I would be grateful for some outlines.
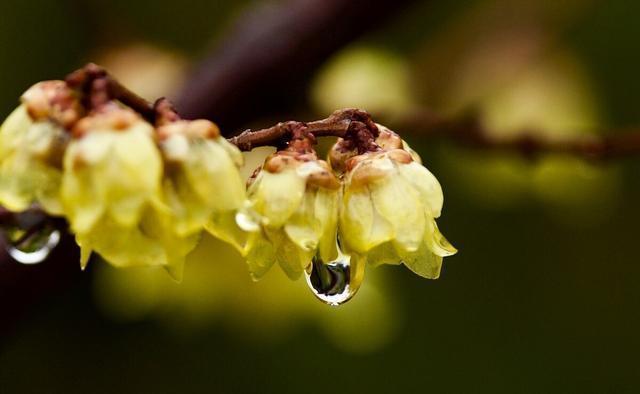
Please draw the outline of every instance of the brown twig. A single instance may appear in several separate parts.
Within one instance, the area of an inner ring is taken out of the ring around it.
[[[289,140],[292,136],[292,130],[303,127],[305,132],[317,137],[326,137],[330,136],[344,138],[350,133],[355,133],[359,131],[364,130],[374,136],[377,135],[378,130],[370,115],[365,111],[358,109],[350,108],[335,111],[332,115],[324,119],[306,123],[297,121],[282,122],[268,128],[253,131],[247,130],[237,136],[227,139],[232,143],[238,147],[241,151],[248,151],[260,146],[281,146]]]
[[[588,134],[564,138],[554,139],[544,138],[549,133],[541,133],[540,130],[530,129],[517,130],[508,134],[513,137],[503,138],[499,137],[484,125],[476,114],[449,119],[440,117],[427,110],[423,110],[412,114],[395,124],[396,130],[402,130],[403,135],[412,134],[415,138],[426,139],[444,139],[472,149],[511,152],[515,152],[531,158],[544,154],[562,154],[575,156],[588,160],[607,160],[634,155],[640,155],[640,130],[617,131],[611,130],[602,133]]]
[[[69,86],[85,93],[87,97],[87,102],[83,103],[88,107],[95,107],[97,101],[103,101],[108,97],[95,97],[105,95],[112,99],[116,99],[134,110],[147,120],[154,123],[156,113],[153,105],[124,86],[114,78],[102,67],[93,63],[89,63],[80,69],[75,71],[67,76],[65,80]]]

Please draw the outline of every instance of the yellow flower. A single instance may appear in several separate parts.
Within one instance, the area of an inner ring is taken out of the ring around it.
[[[403,149],[404,145],[397,135],[391,133],[382,127],[377,142],[383,149],[354,156],[346,161],[345,183],[340,218],[340,239],[348,252],[364,256],[371,265],[403,263],[414,272],[424,277],[434,279],[439,276],[443,257],[455,254],[456,250],[440,233],[434,220],[440,216],[443,203],[442,189],[436,178],[413,158],[415,152]]]
[[[79,102],[72,91],[68,89],[63,81],[47,81],[35,85],[22,96],[22,104],[5,120],[0,131],[0,204],[13,211],[23,211],[36,202],[48,213],[54,215],[62,215],[62,207],[59,196],[62,167],[62,157],[69,140],[69,133],[65,128],[70,126],[78,119],[80,112]]]
[[[86,267],[92,251],[96,251],[107,262],[117,267],[156,266],[164,267],[177,280],[181,280],[185,258],[197,245],[200,235],[180,236],[175,234],[171,215],[148,205],[144,211],[140,221],[136,226],[123,226],[111,218],[104,218],[98,221],[91,231],[76,234],[76,241],[81,249],[81,267]]]
[[[111,105],[92,115],[81,120],[74,128],[74,139],[70,142],[65,155],[61,194],[66,216],[81,248],[81,266],[86,266],[91,252],[95,251],[108,262],[116,266],[164,266],[175,278],[180,278],[185,257],[197,244],[199,234],[184,236],[176,234],[173,214],[160,201],[161,180],[163,165],[160,153],[153,139],[154,128],[129,109]]]
[[[291,279],[297,279],[317,254],[324,262],[330,262],[337,257],[336,240],[339,192],[339,183],[326,162],[316,158],[315,153],[300,154],[288,151],[280,151],[268,158],[263,167],[258,171],[248,189],[248,197],[253,211],[259,215],[259,230],[250,234],[245,252],[251,273],[255,279],[261,278],[276,261]]]
[[[62,180],[61,194],[66,216],[74,233],[85,233],[92,230],[99,220],[106,219],[124,227],[133,227],[138,223],[147,204],[158,199],[162,169],[161,157],[152,137],[154,131],[153,127],[129,109],[112,106],[79,121],[74,130],[74,139],[70,142],[64,157],[64,172]]]
[[[242,165],[243,158],[239,150],[221,137],[216,125],[206,120],[178,121],[161,126],[158,130],[159,145],[165,161],[163,184],[163,195],[165,203],[173,212],[175,232],[182,236],[199,232],[206,225],[211,232],[223,239],[232,238],[237,227],[234,222],[236,211],[243,206],[245,199],[245,187],[237,168]]]

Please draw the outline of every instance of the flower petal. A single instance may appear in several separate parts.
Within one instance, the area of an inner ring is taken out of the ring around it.
[[[365,253],[372,248],[393,238],[394,234],[393,229],[389,222],[377,212],[373,204],[369,189],[367,186],[358,188],[356,192],[350,192],[347,188],[343,202],[343,209],[340,216],[341,238],[345,243],[346,249],[352,249],[359,253]]]
[[[401,176],[412,185],[420,194],[422,201],[429,210],[432,216],[436,218],[440,216],[444,200],[442,189],[440,184],[433,174],[423,166],[415,162],[405,164],[398,164],[398,170]]]
[[[417,250],[422,242],[425,226],[425,222],[424,207],[420,200],[420,196],[416,191],[404,178],[397,174],[394,174],[389,176],[384,180],[370,186],[371,194],[375,209],[392,225],[395,235],[394,241],[401,247],[409,251],[413,251]]]
[[[428,222],[428,227],[426,232],[425,239],[427,245],[432,252],[439,256],[444,257],[450,256],[456,254],[458,250],[441,234],[434,219]]]
[[[337,243],[339,191],[335,191],[322,188],[319,188],[316,194],[315,205],[315,214],[320,222],[321,232],[318,248],[318,253],[323,261],[332,261],[338,257]]]
[[[276,259],[274,247],[270,241],[265,236],[262,232],[254,232],[249,235],[246,258],[251,276],[254,281],[261,279],[275,263]]]
[[[270,227],[275,228],[283,226],[300,205],[302,201],[306,187],[306,183],[305,179],[298,176],[294,170],[287,170],[277,173],[272,173],[262,170],[250,188],[248,193],[251,201],[254,202],[254,208],[263,218],[264,224]]]
[[[316,192],[307,190],[297,210],[289,219],[284,226],[284,230],[290,240],[304,250],[315,250],[318,246],[322,230],[321,226],[320,219],[315,211],[315,202]]]
[[[434,254],[424,243],[421,248],[416,252],[407,254],[403,256],[403,264],[415,273],[425,278],[432,279],[437,279],[440,275],[443,258]]]

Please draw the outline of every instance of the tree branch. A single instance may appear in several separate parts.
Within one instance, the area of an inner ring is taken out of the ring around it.
[[[144,118],[152,123],[155,121],[156,112],[153,104],[150,103],[127,88],[114,78],[102,67],[93,63],[88,64],[68,75],[65,80],[69,87],[76,89],[85,93],[88,98],[84,104],[87,107],[93,107],[92,99],[98,92],[94,92],[94,81],[99,80],[102,82],[104,91],[100,92],[118,100],[138,113]]]
[[[242,151],[249,151],[254,148],[261,146],[281,146],[291,138],[293,130],[303,128],[305,132],[311,134],[315,137],[326,137],[330,136],[344,138],[351,132],[363,129],[368,130],[372,135],[377,135],[377,127],[369,114],[365,111],[353,108],[336,110],[332,115],[324,119],[306,123],[297,121],[282,122],[268,128],[253,131],[247,130],[237,136],[228,139],[228,141],[235,145]]]
[[[416,0],[292,0],[280,2],[268,2],[250,10],[240,17],[220,46],[197,66],[177,98],[175,107],[187,118],[207,118],[213,120],[224,130],[236,130],[254,120],[267,116],[283,117],[293,107],[304,107],[310,80],[316,69],[334,53],[363,34],[383,26],[396,14],[412,5]]]
[[[516,130],[508,134],[514,137],[506,138],[499,138],[481,122],[476,114],[450,119],[440,117],[427,110],[415,112],[394,124],[397,130],[402,130],[403,135],[409,134],[421,139],[444,139],[472,149],[496,151],[515,152],[531,158],[544,154],[562,154],[575,156],[587,160],[608,160],[626,157],[632,155],[640,155],[640,130],[609,130],[596,134],[587,134],[559,139],[549,139],[542,136],[549,134],[533,129]]]

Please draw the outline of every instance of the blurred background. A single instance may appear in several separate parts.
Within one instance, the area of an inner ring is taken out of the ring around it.
[[[640,214],[640,157],[593,163],[562,155],[544,155],[531,159],[518,154],[461,147],[446,138],[421,137],[420,126],[405,120],[423,111],[453,118],[474,110],[496,139],[509,138],[522,129],[536,130],[550,140],[588,133],[600,133],[640,124],[640,23],[640,3],[625,0],[593,1],[478,0],[470,1],[391,0],[173,1],[74,0],[36,1],[3,0],[0,5],[0,114],[3,118],[16,106],[19,95],[35,81],[61,78],[90,60],[105,66],[128,87],[149,99],[169,95],[187,117],[210,117],[228,136],[249,127],[266,127],[278,121],[319,119],[342,107],[358,106],[405,136],[444,186],[446,206],[438,225],[460,252],[446,260],[440,280],[424,280],[401,267],[369,268],[361,292],[346,305],[334,309],[315,300],[303,279],[292,283],[276,268],[257,284],[251,281],[242,259],[228,246],[206,237],[189,259],[182,284],[175,284],[164,271],[145,269],[116,270],[99,261],[80,273],[77,252],[68,238],[44,263],[26,267],[3,255],[0,261],[0,393],[264,393],[395,392],[526,393],[557,392],[632,393],[640,390],[640,265],[637,251]],[[258,165],[268,149],[247,154],[246,174]]]

